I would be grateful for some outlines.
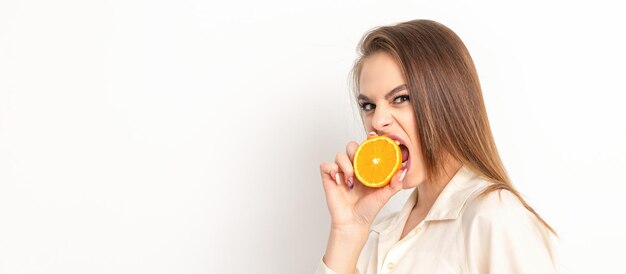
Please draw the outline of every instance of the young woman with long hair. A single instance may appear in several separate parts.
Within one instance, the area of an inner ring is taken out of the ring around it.
[[[387,186],[380,188],[367,188],[354,177],[352,162],[358,143],[349,141],[344,151],[337,154],[334,162],[320,163],[320,172],[331,219],[331,228],[326,250],[319,263],[316,274],[368,273],[554,273],[558,271],[555,244],[556,232],[525,201],[512,184],[498,154],[490,128],[477,73],[469,53],[460,38],[446,26],[432,20],[414,20],[390,26],[379,27],[366,33],[359,44],[360,55],[353,68],[354,96],[360,107],[364,129],[371,135],[384,135],[398,141],[407,157],[404,165]],[[392,196],[401,190],[416,188],[400,211],[374,223],[375,217]]]

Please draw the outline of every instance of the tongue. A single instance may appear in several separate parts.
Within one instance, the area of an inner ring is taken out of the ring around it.
[[[409,156],[409,152],[406,146],[402,145],[400,145],[401,152],[402,156],[402,162],[404,162],[408,160]]]

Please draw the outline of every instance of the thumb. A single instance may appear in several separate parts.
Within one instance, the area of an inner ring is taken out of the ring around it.
[[[386,203],[392,197],[396,194],[403,189],[403,182],[399,179],[404,179],[405,173],[406,173],[406,169],[402,169],[393,176],[391,182],[381,189],[380,195],[380,199]]]

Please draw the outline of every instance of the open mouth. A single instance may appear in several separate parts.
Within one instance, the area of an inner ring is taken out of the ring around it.
[[[407,173],[410,167],[411,161],[410,153],[408,148],[405,144],[404,140],[403,140],[399,137],[395,135],[391,135],[387,136],[389,137],[397,142],[400,148],[402,156],[402,169],[407,169]]]
[[[400,144],[399,146],[401,151],[402,157],[402,169],[407,168],[409,167],[410,157],[408,148],[403,144]]]

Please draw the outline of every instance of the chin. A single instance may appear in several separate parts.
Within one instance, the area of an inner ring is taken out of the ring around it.
[[[411,179],[407,177],[407,179],[406,177],[402,183],[402,189],[408,189],[415,188],[420,183],[415,183],[415,180],[411,180]]]
[[[414,188],[421,184],[425,181],[425,178],[422,176],[418,176],[418,178],[414,178],[414,176],[409,176],[407,172],[407,174],[402,183],[403,184],[402,188],[405,189],[409,189]]]

